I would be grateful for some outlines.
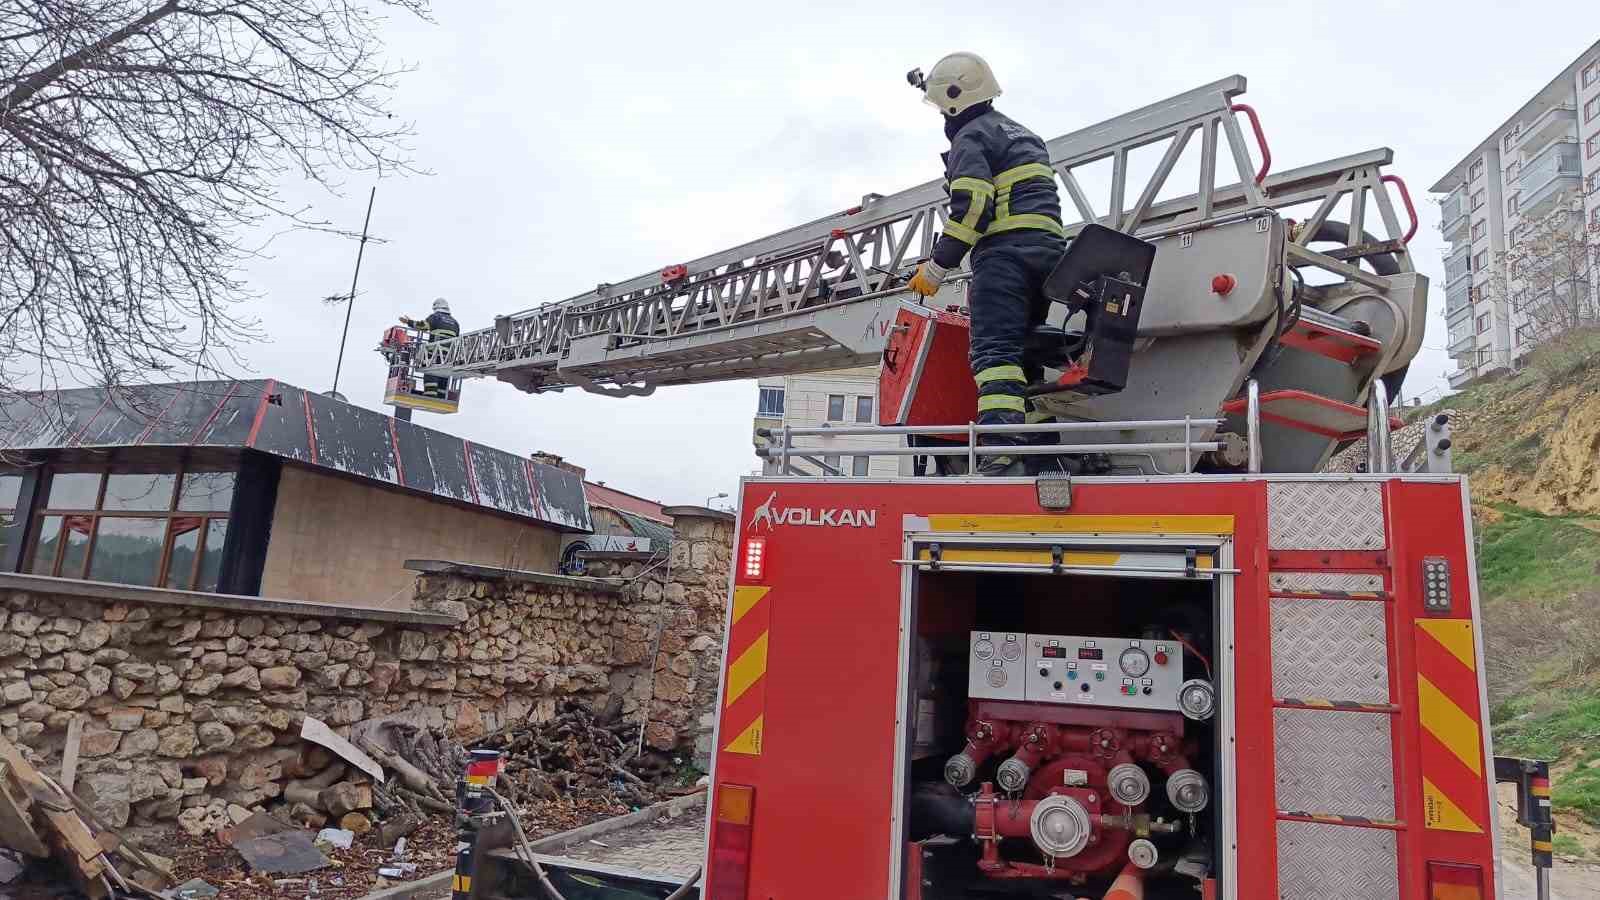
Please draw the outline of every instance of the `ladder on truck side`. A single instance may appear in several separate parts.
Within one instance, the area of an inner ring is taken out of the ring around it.
[[[1156,410],[1112,397],[1087,405],[1077,417],[1092,419],[1166,419],[1176,414],[1215,415],[1221,401],[1238,399],[1255,360],[1267,355],[1281,377],[1262,371],[1264,420],[1305,432],[1322,443],[1298,458],[1325,459],[1321,447],[1362,429],[1368,385],[1377,376],[1397,379],[1420,345],[1427,281],[1415,273],[1406,243],[1417,230],[1416,214],[1402,181],[1383,172],[1393,152],[1382,148],[1277,173],[1255,110],[1237,101],[1246,79],[1232,76],[1046,142],[1065,202],[1069,236],[1092,222],[1181,249],[1245,222],[1275,242],[1277,308],[1270,327],[1250,336],[1250,358],[1196,396],[1196,408]],[[937,179],[892,195],[868,195],[860,205],[751,242],[497,319],[494,326],[417,348],[417,370],[437,375],[495,377],[530,393],[575,387],[612,396],[645,396],[657,387],[876,364],[901,304],[920,304],[904,285],[916,262],[930,254],[946,216],[947,197]],[[1135,370],[1205,369],[1231,339],[1196,340],[1181,333],[1162,339],[1174,351],[1170,363],[1136,357]],[[1181,159],[1198,143],[1195,192],[1161,200]],[[1110,195],[1098,206],[1083,187],[1092,167],[1109,161]],[[953,277],[930,305],[962,303],[967,272]],[[1163,149],[1160,161],[1142,182],[1129,159]],[[1366,232],[1368,206],[1374,207],[1388,237],[1377,239]],[[1402,229],[1390,187],[1396,186],[1411,222]],[[1250,123],[1260,160],[1257,165],[1240,116]],[[1238,181],[1218,187],[1218,171],[1231,168]],[[1284,220],[1283,213],[1304,209],[1301,222]],[[1359,316],[1334,313],[1360,301]],[[1349,200],[1343,222],[1332,218],[1338,206]]]

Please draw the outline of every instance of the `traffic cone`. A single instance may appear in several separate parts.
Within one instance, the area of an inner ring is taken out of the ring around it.
[[[1126,866],[1113,883],[1103,900],[1144,900],[1143,886],[1144,871],[1130,863]]]

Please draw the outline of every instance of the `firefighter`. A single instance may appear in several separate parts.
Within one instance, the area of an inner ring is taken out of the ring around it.
[[[430,342],[458,337],[460,332],[458,321],[451,315],[448,301],[440,297],[433,301],[432,312],[426,319],[421,321],[401,316],[401,322],[427,335]],[[448,379],[441,376],[426,375],[424,379],[424,392],[426,396],[444,399],[447,395]]]
[[[950,215],[930,259],[919,265],[908,286],[919,295],[930,297],[970,251],[973,276],[968,298],[971,321],[970,363],[978,389],[977,421],[980,425],[1024,423],[1028,411],[1022,353],[1028,327],[1041,323],[1049,302],[1042,295],[1042,285],[1066,248],[1055,178],[1043,140],[993,107],[993,100],[1002,93],[988,64],[976,54],[958,51],[939,60],[926,78],[916,69],[906,76],[942,114],[950,149],[943,157]],[[1027,473],[1020,457],[992,455],[980,461],[980,475],[1021,475]],[[1018,435],[993,434],[980,437],[980,444],[1010,446],[1024,443]]]

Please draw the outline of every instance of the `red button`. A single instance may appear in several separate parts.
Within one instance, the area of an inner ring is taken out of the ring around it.
[[[1168,661],[1168,655],[1163,651],[1159,651],[1154,654],[1154,660],[1157,665],[1165,665]]]

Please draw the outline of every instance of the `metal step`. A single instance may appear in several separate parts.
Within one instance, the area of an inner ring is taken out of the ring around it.
[[[1277,390],[1260,394],[1260,419],[1340,441],[1356,439],[1367,434],[1368,415],[1365,408],[1301,390]],[[1223,411],[1235,414],[1245,412],[1247,405],[1247,398],[1236,398],[1223,404]],[[1398,416],[1390,416],[1391,428],[1399,428],[1403,423]]]

